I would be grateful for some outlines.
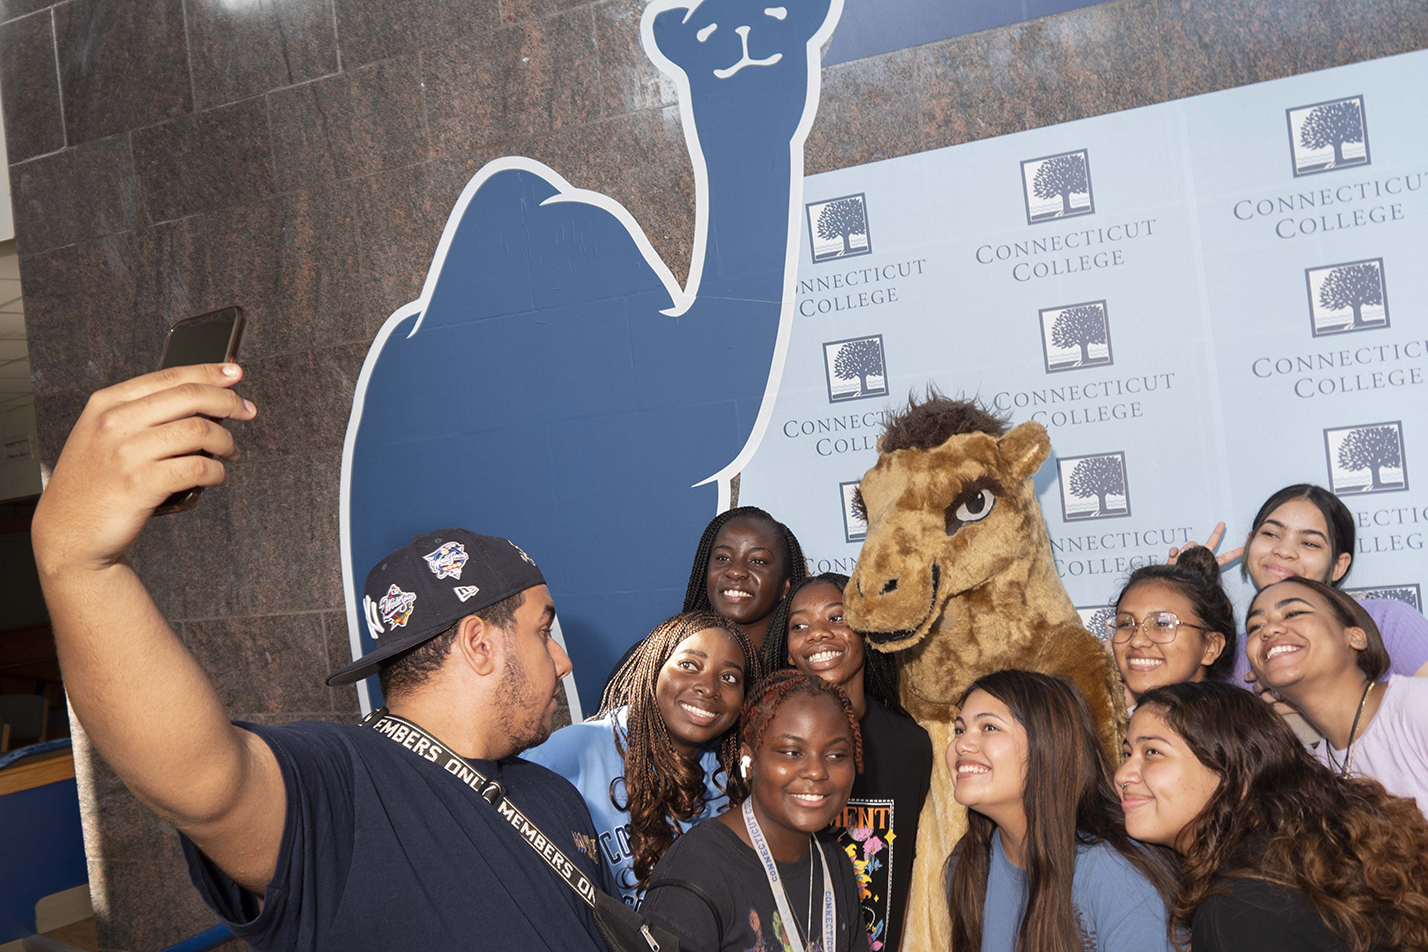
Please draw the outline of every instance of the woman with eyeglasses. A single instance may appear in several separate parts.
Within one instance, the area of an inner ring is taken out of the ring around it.
[[[1220,584],[1220,567],[1209,549],[1198,546],[1183,551],[1175,565],[1148,565],[1134,571],[1116,601],[1116,613],[1106,624],[1114,656],[1125,684],[1127,708],[1134,709],[1140,695],[1154,688],[1177,683],[1228,679],[1233,671],[1236,636],[1236,624],[1232,604]]]

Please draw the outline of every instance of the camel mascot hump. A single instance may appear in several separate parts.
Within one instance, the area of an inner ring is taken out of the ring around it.
[[[878,461],[863,477],[856,500],[868,522],[866,538],[844,598],[848,624],[866,634],[875,649],[899,654],[901,700],[930,735],[935,753],[946,752],[961,697],[969,684],[986,673],[1012,668],[1066,676],[1084,691],[1107,749],[1118,757],[1126,717],[1120,678],[1109,652],[1083,625],[1056,572],[1045,523],[1031,479],[1050,454],[1050,440],[1044,427],[1031,421],[1009,430],[1002,420],[973,403],[932,394],[890,418],[878,443]],[[966,828],[965,809],[954,801],[952,780],[944,764],[934,763],[932,786],[921,817],[904,948],[924,952],[949,948],[950,925],[942,879],[942,865]]]

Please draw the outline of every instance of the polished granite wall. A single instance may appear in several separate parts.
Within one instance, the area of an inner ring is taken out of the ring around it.
[[[639,0],[73,0],[0,0],[0,72],[42,458],[51,465],[90,391],[153,367],[171,322],[234,302],[247,309],[246,390],[263,412],[237,432],[245,457],[194,512],[154,522],[133,555],[162,608],[209,671],[235,716],[273,724],[304,717],[353,718],[355,693],[322,687],[321,676],[348,656],[338,562],[338,460],[352,392],[367,345],[389,312],[416,296],[448,210],[464,183],[488,158],[520,153],[546,162],[577,186],[606,192],[627,206],[680,276],[686,270],[693,216],[692,181],[670,83],[647,62],[638,43]],[[1418,0],[1116,0],[1094,7],[830,68],[807,153],[811,173],[1421,48],[1428,44],[1428,9]],[[149,952],[212,924],[184,875],[174,832],[136,804],[80,736],[77,752],[91,874],[103,948]]]

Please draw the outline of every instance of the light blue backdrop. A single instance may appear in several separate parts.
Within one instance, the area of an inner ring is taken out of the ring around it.
[[[1428,53],[1418,52],[808,177],[794,324],[782,383],[765,438],[741,478],[740,502],[767,507],[795,529],[815,570],[849,571],[860,548],[843,510],[844,488],[871,466],[880,414],[931,382],[950,394],[977,394],[1019,421],[1035,418],[1048,425],[1055,453],[1036,480],[1065,586],[1085,616],[1109,602],[1130,570],[1226,520],[1232,548],[1267,495],[1294,481],[1336,486],[1358,521],[1358,549],[1348,588],[1387,587],[1421,608],[1421,587],[1428,578],[1428,265]],[[1361,279],[1381,279],[1378,295],[1360,289],[1362,330],[1342,330],[1353,317],[1342,292],[1323,305],[1325,280],[1344,264]],[[1105,500],[1070,492],[1078,459],[1108,455],[1098,472],[1123,472],[1124,485]],[[1056,319],[1079,304],[1092,308],[1091,325],[1104,313],[1110,339],[1088,343],[1085,366],[1068,320],[1057,345]],[[861,204],[863,231],[844,241],[823,208],[838,198]],[[851,371],[876,362],[876,345],[865,343],[836,362],[845,343],[881,337],[883,375],[863,379]],[[1391,461],[1396,437],[1400,465],[1381,468],[1378,491],[1353,491],[1370,483],[1365,452]],[[1237,571],[1225,572],[1240,607],[1250,592]],[[1076,187],[1065,202],[1052,186],[1058,177]],[[1339,130],[1341,156],[1317,130]],[[1348,430],[1371,428],[1345,451]]]

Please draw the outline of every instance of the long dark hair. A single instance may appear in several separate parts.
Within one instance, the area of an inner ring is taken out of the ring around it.
[[[1330,554],[1330,572],[1341,554],[1349,552],[1351,571],[1356,532],[1352,513],[1338,497],[1325,488],[1312,484],[1295,484],[1283,488],[1271,495],[1259,509],[1246,536],[1246,547],[1272,513],[1281,506],[1294,499],[1306,499],[1318,508],[1326,522]],[[1242,578],[1249,579],[1248,561],[1243,559],[1241,567]],[[1329,583],[1336,587],[1340,586],[1349,573],[1347,569],[1342,577]]]
[[[1212,632],[1220,633],[1224,639],[1224,648],[1206,672],[1210,680],[1228,680],[1233,673],[1238,643],[1236,618],[1232,603],[1222,587],[1220,567],[1213,553],[1203,546],[1193,546],[1180,554],[1175,565],[1155,564],[1143,566],[1133,572],[1115,600],[1117,609],[1131,588],[1140,582],[1155,581],[1172,587],[1190,602],[1200,620],[1207,628],[1206,635]]]
[[[830,584],[842,592],[848,584],[849,576],[830,572],[807,578],[793,585],[771,615],[762,650],[765,670],[770,672],[791,667],[788,661],[788,633],[793,601],[801,589],[817,583]],[[895,713],[909,717],[899,702],[897,661],[893,654],[874,650],[863,636],[864,652],[863,680],[865,696],[876,700]]]
[[[802,550],[794,533],[765,510],[750,505],[731,509],[719,514],[706,526],[697,548],[686,592],[683,611],[688,612],[712,609],[708,594],[708,568],[710,557],[718,532],[731,520],[742,517],[758,520],[773,528],[782,545],[787,577],[793,585],[800,584],[807,576],[807,566]]]
[[[1001,701],[1027,733],[1026,783],[1022,800],[1027,822],[1024,851],[1028,893],[1016,947],[1019,952],[1080,952],[1086,946],[1071,898],[1077,844],[1108,843],[1168,898],[1172,880],[1168,850],[1142,848],[1126,834],[1111,767],[1081,690],[1065,678],[1018,670],[1005,670],[975,680],[958,704],[979,689]],[[952,949],[980,949],[994,822],[976,810],[968,810],[968,829],[948,858],[946,874],[948,906],[952,922]]]
[[[612,781],[609,796],[614,806],[630,813],[630,846],[634,871],[642,884],[679,832],[677,820],[689,820],[704,810],[706,779],[699,763],[687,760],[676,752],[658,706],[655,686],[662,668],[681,643],[702,630],[715,629],[726,632],[739,647],[745,661],[745,691],[762,676],[760,659],[741,629],[711,611],[679,614],[659,624],[637,647],[611,678],[596,717],[603,717],[628,704],[625,738],[615,729],[615,744],[624,764],[624,775]],[[745,784],[735,768],[738,755],[738,725],[733,726],[719,739],[718,758],[730,798],[742,798]],[[617,787],[623,787],[624,803],[617,794]]]
[[[1138,709],[1152,708],[1203,765],[1221,777],[1218,789],[1187,827],[1179,886],[1170,906],[1175,923],[1188,929],[1198,906],[1230,877],[1258,878],[1296,888],[1312,902],[1326,925],[1355,952],[1366,952],[1376,944],[1395,949],[1428,949],[1428,825],[1414,801],[1390,796],[1378,782],[1367,778],[1341,779],[1309,754],[1280,716],[1246,690],[1229,684],[1183,683],[1152,689],[1141,696]]]

